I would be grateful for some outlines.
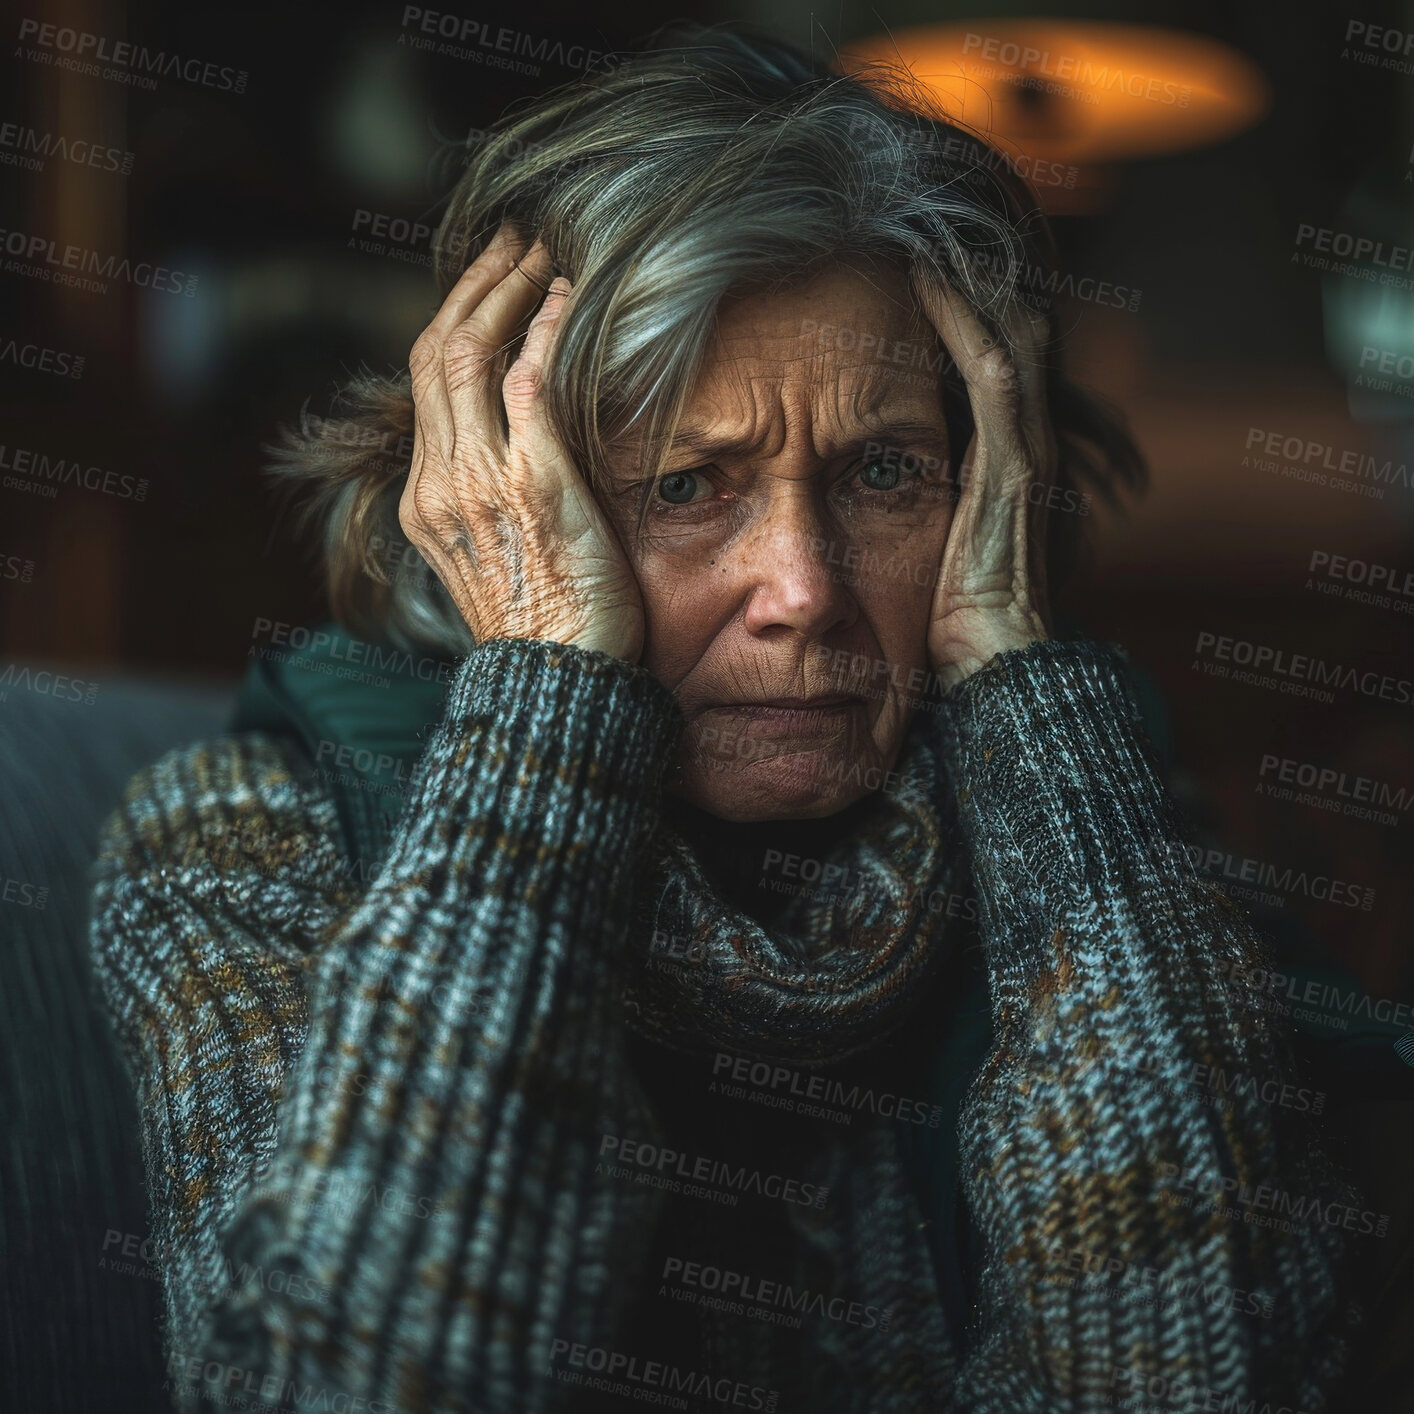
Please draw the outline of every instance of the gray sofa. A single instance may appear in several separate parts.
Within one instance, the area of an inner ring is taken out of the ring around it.
[[[99,828],[133,773],[173,747],[224,731],[235,694],[116,679],[102,682],[91,704],[11,685],[0,696],[0,1112],[4,1120],[0,1172],[0,1405],[32,1414],[99,1409],[147,1414],[169,1408],[160,1351],[160,1285],[142,1258],[149,1225],[135,1103],[106,1020],[92,993],[87,951],[88,876]]]

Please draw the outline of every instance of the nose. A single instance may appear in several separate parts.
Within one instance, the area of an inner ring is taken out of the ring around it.
[[[769,635],[777,631],[790,631],[814,640],[823,640],[828,634],[851,627],[860,613],[857,602],[824,553],[827,545],[825,528],[808,486],[798,484],[781,488],[761,515],[754,532],[743,547],[745,568],[750,586],[744,612],[745,626],[752,634]]]

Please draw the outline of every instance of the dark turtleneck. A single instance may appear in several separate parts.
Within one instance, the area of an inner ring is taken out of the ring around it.
[[[826,860],[839,843],[856,833],[873,807],[874,796],[868,796],[827,817],[739,822],[725,820],[683,800],[669,797],[664,804],[664,817],[692,846],[712,887],[731,905],[745,912],[765,927],[781,915],[792,896],[766,887],[770,875],[764,864],[769,850],[816,860]]]

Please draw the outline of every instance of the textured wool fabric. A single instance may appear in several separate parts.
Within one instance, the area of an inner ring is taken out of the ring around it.
[[[935,743],[937,729],[928,713],[919,713],[891,776],[896,787],[874,793],[853,834],[814,864],[817,882],[779,878],[792,892],[768,929],[713,890],[688,838],[663,825],[657,832],[637,895],[638,936],[671,940],[673,953],[690,959],[689,965],[634,969],[627,985],[630,1023],[639,1033],[681,1050],[730,1051],[815,1066],[838,1060],[875,1043],[898,1026],[936,952],[946,919],[943,903],[963,869],[955,816]]]
[[[950,837],[970,869],[993,1012],[994,1047],[970,1088],[960,1127],[963,1188],[984,1248],[966,1346],[945,1328],[917,1198],[901,1180],[898,1129],[876,1114],[834,1131],[701,1105],[665,1106],[662,1076],[633,1055],[676,1052],[632,1037],[634,1028],[698,1051],[712,1038],[682,1019],[683,983],[651,965],[652,928],[670,920],[704,942],[714,964],[691,984],[759,1055],[779,1054],[778,1020],[801,1067],[847,1054],[904,1016],[868,964],[841,962],[827,937],[756,934],[697,877],[660,821],[660,794],[680,729],[673,697],[642,668],[560,645],[513,641],[482,644],[462,663],[375,878],[355,883],[332,799],[293,744],[252,733],[174,752],[136,778],[106,830],[95,877],[94,960],[143,1110],[174,1400],[188,1410],[225,1393],[287,1406],[510,1411],[637,1405],[591,1390],[581,1349],[633,1354],[629,1395],[678,1387],[692,1409],[731,1406],[718,1381],[765,1394],[782,1410],[1099,1411],[1152,1376],[1176,1390],[1320,1410],[1342,1359],[1341,1233],[1325,1223],[1292,1236],[1171,1200],[1182,1177],[1214,1177],[1349,1200],[1321,1153],[1315,1107],[1282,1100],[1298,1079],[1239,982],[1264,956],[1261,938],[1214,884],[1194,871],[1143,734],[1118,650],[1088,641],[1045,642],[1002,655],[949,693],[923,737],[940,764],[937,822],[912,801],[882,803],[880,828],[896,831],[893,865],[866,839],[871,887],[852,903],[787,910],[804,930],[841,917],[908,977],[918,893],[894,888],[921,860],[951,881]],[[795,1328],[698,1308],[672,1333],[651,1267],[666,1231],[890,1314],[871,1326],[827,1317]],[[780,1201],[753,1225],[725,1203],[694,1208],[649,1182],[624,1143],[692,1145],[720,1186],[779,1157],[822,1201]],[[749,977],[733,1012],[727,968]],[[660,1330],[680,1363],[638,1338]],[[839,1035],[809,1041],[809,1018]]]

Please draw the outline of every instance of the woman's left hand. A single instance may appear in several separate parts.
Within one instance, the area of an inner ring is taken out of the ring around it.
[[[1049,336],[1049,319],[1017,303],[1008,343],[991,337],[960,293],[925,282],[915,274],[913,285],[923,309],[965,380],[976,431],[956,476],[961,492],[950,526],[934,595],[927,645],[932,666],[946,688],[964,680],[999,653],[1048,638],[1045,572],[1046,502],[1057,459],[1055,435],[1045,406],[1044,346]]]

